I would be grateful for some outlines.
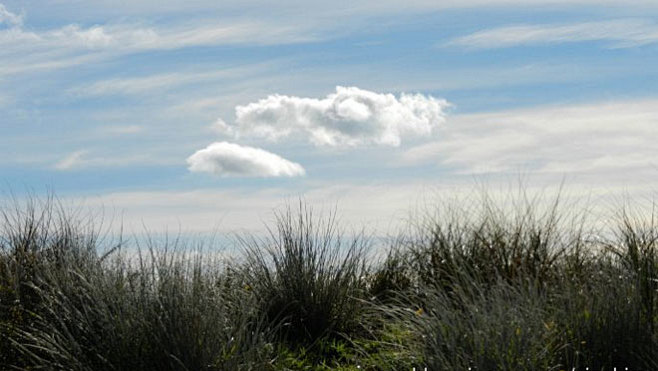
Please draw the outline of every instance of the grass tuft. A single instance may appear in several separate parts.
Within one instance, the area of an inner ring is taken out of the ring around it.
[[[270,230],[269,237],[262,239],[253,237],[240,239],[246,259],[247,283],[259,301],[260,308],[270,322],[281,322],[280,330],[283,337],[292,343],[313,342],[323,337],[334,337],[343,334],[355,334],[359,329],[359,316],[364,306],[362,302],[365,290],[366,257],[367,241],[361,234],[347,239],[338,230],[335,212],[324,218],[314,216],[310,208],[301,203],[296,213],[289,207],[276,215],[276,229]]]

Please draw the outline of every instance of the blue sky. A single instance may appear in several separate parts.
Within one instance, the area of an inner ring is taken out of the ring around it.
[[[121,212],[126,224],[158,229],[180,225],[187,230],[259,228],[272,209],[300,196],[315,204],[336,205],[346,221],[384,228],[397,224],[424,194],[459,193],[481,179],[501,184],[522,174],[539,187],[557,187],[565,178],[567,187],[579,196],[628,194],[642,198],[652,195],[658,184],[658,5],[655,1],[515,0],[301,2],[297,1],[162,1],[0,0],[0,183],[20,196],[26,192],[53,189],[60,197]]]

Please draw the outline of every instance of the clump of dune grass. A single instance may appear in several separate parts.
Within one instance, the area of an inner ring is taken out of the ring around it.
[[[420,339],[418,344],[423,355],[424,364],[430,369],[481,370],[546,370],[557,369],[561,344],[557,343],[548,327],[548,296],[530,285],[515,284],[502,280],[484,285],[479,282],[474,282],[471,277],[462,277],[463,281],[449,292],[435,288],[428,288],[424,295],[424,305],[418,309],[410,308],[405,315],[406,322]]]
[[[370,271],[368,277],[368,292],[371,300],[377,304],[396,303],[400,295],[413,287],[413,281],[417,272],[413,271],[408,251],[405,248],[402,236],[394,239],[389,239],[389,245],[383,260]]]
[[[264,238],[244,237],[240,239],[245,256],[248,285],[259,300],[259,307],[270,321],[279,321],[283,324],[280,328],[284,337],[292,343],[312,343],[317,339],[345,334],[354,334],[359,329],[359,318],[364,306],[362,302],[365,286],[367,240],[360,234],[347,238],[338,229],[335,212],[323,218],[314,216],[311,209],[301,202],[297,211],[289,207],[276,215],[276,228],[270,230],[269,236]]]
[[[72,219],[59,204],[49,199],[42,202],[31,200],[26,206],[3,211],[2,239],[0,243],[0,345],[0,363],[15,369],[92,370],[120,370],[127,369],[156,370],[251,369],[264,367],[272,358],[272,346],[269,342],[271,329],[254,310],[253,295],[245,291],[240,274],[229,274],[219,261],[206,264],[208,258],[187,249],[179,241],[135,249],[132,254],[121,254],[126,247],[121,243],[104,248],[97,232],[88,221]]]
[[[654,369],[658,364],[655,349],[658,338],[656,331],[656,262],[655,247],[658,234],[654,219],[637,217],[625,212],[610,232],[587,229],[584,217],[576,215],[567,216],[559,210],[559,198],[540,207],[536,199],[523,198],[512,206],[492,204],[492,198],[484,197],[481,205],[465,204],[444,206],[442,214],[425,214],[426,218],[414,221],[412,232],[407,234],[402,250],[397,246],[391,262],[383,265],[383,270],[398,265],[401,258],[409,267],[411,287],[398,294],[398,304],[382,306],[382,311],[421,339],[410,344],[431,369],[503,369],[516,370],[590,368],[590,370],[619,369]]]
[[[485,283],[489,281],[496,282],[499,278],[514,280],[520,277],[546,281],[555,274],[557,262],[563,257],[564,253],[581,238],[582,228],[577,217],[563,215],[560,211],[559,195],[553,200],[548,202],[539,196],[531,198],[523,194],[520,199],[511,197],[497,202],[484,193],[479,202],[467,201],[460,203],[441,203],[412,221],[410,230],[406,236],[406,248],[410,257],[409,262],[419,281],[425,284],[449,287],[453,278],[462,276],[465,272]]]
[[[398,282],[403,282],[407,289],[397,291],[397,304],[383,306],[383,311],[415,335],[416,342],[412,343],[429,369],[502,369],[517,370],[550,369],[560,364],[559,354],[563,346],[547,327],[551,317],[549,282],[559,275],[559,264],[564,255],[580,238],[580,228],[564,228],[558,200],[540,206],[538,198],[525,198],[501,205],[485,195],[479,204],[467,203],[441,203],[436,211],[427,211],[411,222],[410,230],[400,238],[395,250],[383,267],[392,286],[399,286]],[[395,276],[400,272],[407,272],[406,282]],[[407,268],[391,269],[402,264]]]
[[[568,345],[565,349],[565,364],[585,365],[593,369],[627,368],[632,369],[656,369],[658,365],[658,354],[655,350],[658,344],[657,321],[658,261],[656,251],[658,240],[658,227],[653,211],[648,215],[643,215],[626,206],[621,208],[607,237],[598,239],[589,254],[574,260],[582,261],[577,270],[565,269],[569,274],[561,279],[556,301],[562,306],[558,309],[557,322],[562,324],[562,335]]]

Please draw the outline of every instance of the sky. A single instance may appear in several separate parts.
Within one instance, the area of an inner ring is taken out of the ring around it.
[[[610,199],[622,195],[641,199],[652,198],[658,184],[658,1],[583,0],[333,1],[85,0],[0,0],[0,198],[19,198],[51,191],[62,199],[110,211],[126,229],[182,229],[196,232],[262,229],[277,208],[301,198],[320,208],[336,208],[345,224],[386,231],[401,225],[415,206],[438,194],[457,195],[482,184],[500,190],[522,177],[527,187],[544,190],[563,186],[575,197]]]

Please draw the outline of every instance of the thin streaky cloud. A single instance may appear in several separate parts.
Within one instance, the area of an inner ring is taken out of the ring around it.
[[[108,126],[100,127],[99,132],[103,134],[118,135],[123,135],[136,134],[144,131],[144,127],[139,125],[112,125]]]
[[[80,166],[84,161],[83,157],[89,152],[85,150],[78,150],[68,155],[54,165],[54,169],[64,171],[70,170]]]
[[[55,69],[102,60],[122,55],[148,51],[181,49],[189,47],[231,45],[248,45],[255,46],[288,44],[315,41],[319,38],[310,30],[301,25],[259,20],[199,20],[192,22],[150,25],[136,24],[108,24],[85,27],[75,24],[70,24],[57,28],[35,31],[24,25],[21,17],[10,11],[0,4],[0,20],[12,26],[7,28],[0,28],[0,62],[3,66],[0,76],[29,71]]]
[[[91,2],[83,0],[59,0],[53,2],[52,6],[64,15],[67,10],[76,9],[83,17],[92,18],[100,16],[147,16],[199,11],[217,14],[239,10],[249,15],[289,17],[305,19],[312,17],[352,17],[365,16],[369,17],[393,14],[397,16],[402,15],[450,9],[464,9],[480,7],[544,7],[549,6],[558,7],[597,6],[616,7],[626,9],[655,9],[658,4],[655,0],[487,0],[410,0],[402,2],[398,0],[359,0],[331,2],[319,0],[285,0],[277,1],[275,9],[270,0],[252,0],[247,2],[240,0],[169,0],[165,2],[156,0],[138,0],[117,2],[116,0],[95,0]]]
[[[211,70],[200,72],[171,72],[145,76],[105,79],[83,86],[76,87],[69,90],[70,93],[76,96],[91,96],[134,95],[149,94],[155,91],[162,92],[163,89],[169,89],[189,85],[198,85],[219,80],[225,81],[229,80],[233,81],[241,79],[269,70],[276,63],[262,63],[258,64],[238,67],[215,68]]]
[[[187,230],[208,231],[218,227],[223,231],[247,230],[262,231],[264,227],[263,222],[274,216],[271,211],[283,205],[283,201],[297,194],[315,206],[332,208],[337,204],[341,213],[341,220],[348,225],[365,225],[365,223],[377,223],[384,227],[397,226],[403,223],[403,218],[422,192],[423,186],[417,183],[387,184],[374,182],[370,184],[357,184],[333,182],[332,184],[319,184],[305,191],[300,191],[282,187],[252,188],[207,189],[155,191],[120,191],[83,198],[86,206],[111,206],[116,210],[126,211],[124,222],[127,230],[132,231],[132,226],[138,226],[134,231],[139,232],[144,220],[148,221],[149,228],[162,229],[176,225],[183,225]],[[163,212],[163,210],[175,210],[175,212]],[[82,197],[70,200],[82,200]],[[221,225],[216,225],[221,220]]]
[[[35,49],[64,48],[70,50],[112,50],[128,52],[136,52],[148,50],[165,50],[196,46],[208,46],[234,44],[267,45],[272,44],[283,44],[315,40],[313,36],[303,32],[299,28],[288,25],[279,25],[258,21],[236,21],[224,22],[219,21],[211,23],[204,22],[170,25],[166,27],[147,27],[137,24],[124,24],[96,25],[85,28],[73,23],[56,29],[38,32],[28,30],[19,25],[10,29],[0,30],[0,43],[4,48],[0,55],[10,55],[18,51]]]
[[[7,10],[5,6],[4,5],[0,3],[0,24],[6,24],[12,26],[21,26],[23,23],[23,17],[20,15],[15,14]]]
[[[619,19],[606,21],[566,24],[514,25],[484,30],[450,40],[442,46],[457,46],[472,49],[490,49],[532,45],[555,44],[594,41],[610,42],[609,47],[614,48],[623,48],[650,44],[658,42],[658,26],[656,22],[644,19]]]
[[[658,101],[654,100],[624,101],[585,105],[550,107],[466,115],[451,116],[451,126],[442,132],[441,140],[420,145],[405,152],[400,159],[400,165],[419,164],[433,162],[460,174],[505,173],[511,174],[525,168],[536,174],[587,174],[597,177],[602,184],[609,181],[611,175],[629,172],[633,175],[655,173],[658,150],[654,143],[658,133]]]
[[[180,166],[183,162],[179,158],[160,156],[155,156],[153,153],[129,154],[116,155],[112,153],[104,153],[98,150],[91,151],[89,150],[77,150],[67,155],[50,167],[54,170],[61,171],[94,170],[112,168],[122,168],[133,166]],[[17,162],[40,164],[44,163],[48,159],[43,157],[39,158],[34,158],[24,159]]]
[[[264,223],[274,217],[272,211],[283,205],[285,200],[296,194],[312,205],[330,208],[337,206],[344,226],[368,226],[367,230],[389,235],[391,231],[397,231],[408,226],[409,218],[415,212],[419,212],[441,200],[471,200],[481,196],[481,189],[474,187],[472,176],[456,179],[445,179],[425,183],[411,179],[395,183],[375,182],[363,183],[333,182],[329,184],[316,184],[306,190],[297,192],[288,188],[269,187],[256,190],[249,188],[173,190],[120,191],[98,194],[92,197],[71,197],[66,200],[92,207],[110,207],[125,212],[124,224],[109,226],[118,231],[143,233],[143,222],[148,220],[148,227],[157,230],[165,230],[169,227],[184,225],[187,231],[214,231],[233,232],[237,230],[264,231]],[[634,184],[625,187],[618,184],[614,187],[605,186],[595,182],[570,182],[566,193],[554,177],[532,177],[533,183],[523,189],[530,195],[538,194],[552,195],[560,193],[562,202],[566,204],[594,196],[603,196],[610,200],[619,195],[642,195],[645,190],[642,185]],[[490,191],[487,196],[502,200],[510,196],[505,187],[514,186],[518,178],[489,179]],[[601,202],[602,209],[609,204]]]

